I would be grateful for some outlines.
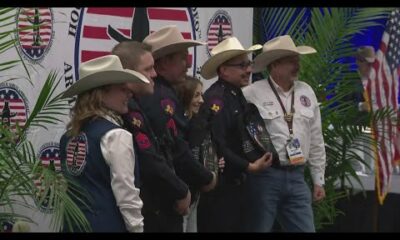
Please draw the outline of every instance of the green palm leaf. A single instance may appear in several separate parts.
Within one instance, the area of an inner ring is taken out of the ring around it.
[[[28,222],[33,222],[29,215],[22,214],[15,211],[15,205],[30,209],[37,209],[37,205],[49,209],[54,208],[50,227],[57,232],[67,225],[67,230],[72,230],[72,225],[78,224],[81,231],[90,231],[90,226],[77,204],[86,205],[81,199],[87,193],[72,180],[64,177],[59,173],[42,165],[32,144],[27,138],[28,129],[38,127],[46,129],[51,125],[61,122],[59,118],[65,115],[69,107],[68,102],[62,99],[61,94],[55,94],[61,79],[55,71],[51,71],[47,77],[41,89],[32,112],[23,127],[17,125],[14,130],[0,123],[0,222],[22,220]],[[16,33],[15,24],[16,8],[0,8],[0,55],[17,46],[12,34]],[[32,83],[28,69],[17,50],[18,58],[14,60],[8,59],[0,62],[0,72],[4,72],[14,67],[22,65],[25,70],[27,77],[22,77]],[[41,179],[41,184],[39,188],[35,186],[34,180]],[[11,77],[5,81],[12,81],[17,78]],[[30,199],[35,199],[36,204],[32,205]],[[72,196],[78,202],[72,201]]]

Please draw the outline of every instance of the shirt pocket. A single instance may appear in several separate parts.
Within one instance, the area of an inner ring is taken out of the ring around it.
[[[310,128],[310,124],[313,118],[314,118],[314,114],[312,110],[302,108],[304,109],[300,109],[299,112],[299,114],[296,121],[296,115],[294,120],[296,125],[299,124],[304,128],[303,130],[309,129]]]
[[[300,109],[300,115],[302,118],[306,118],[306,119],[310,120],[314,118],[314,114],[312,110],[308,109]]]
[[[268,120],[270,121],[274,119],[276,119],[282,116],[282,113],[278,108],[274,107],[265,107],[259,110],[260,114],[264,120]]]

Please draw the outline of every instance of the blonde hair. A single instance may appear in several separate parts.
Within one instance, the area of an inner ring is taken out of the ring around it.
[[[70,115],[71,120],[67,125],[68,136],[77,136],[80,132],[85,124],[91,120],[109,114],[110,110],[109,110],[104,106],[102,101],[104,93],[106,92],[109,87],[109,85],[90,90],[78,95],[77,99],[74,106],[71,110]]]

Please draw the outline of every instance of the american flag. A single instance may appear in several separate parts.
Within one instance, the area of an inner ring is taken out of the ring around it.
[[[23,99],[19,92],[15,89],[11,87],[0,87],[0,117],[3,123],[5,122],[9,122],[11,129],[15,131],[17,123],[21,127],[25,126],[27,115],[27,111],[26,104]],[[7,103],[10,110],[5,109]],[[5,113],[8,112],[9,114]]]
[[[367,86],[367,90],[371,101],[371,109],[374,112],[380,109],[390,108],[394,111],[398,111],[398,96],[399,82],[400,60],[400,11],[397,9],[391,13],[389,18],[372,68]],[[395,151],[397,129],[392,117],[386,117],[372,123],[372,132],[374,137],[377,142],[377,146],[375,150],[375,168],[376,186],[379,202],[382,204],[389,190],[392,176]]]

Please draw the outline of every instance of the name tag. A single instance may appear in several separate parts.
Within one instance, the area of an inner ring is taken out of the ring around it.
[[[299,140],[296,138],[293,138],[289,139],[287,144],[286,147],[290,164],[291,165],[300,165],[305,163],[305,159],[301,149]]]

